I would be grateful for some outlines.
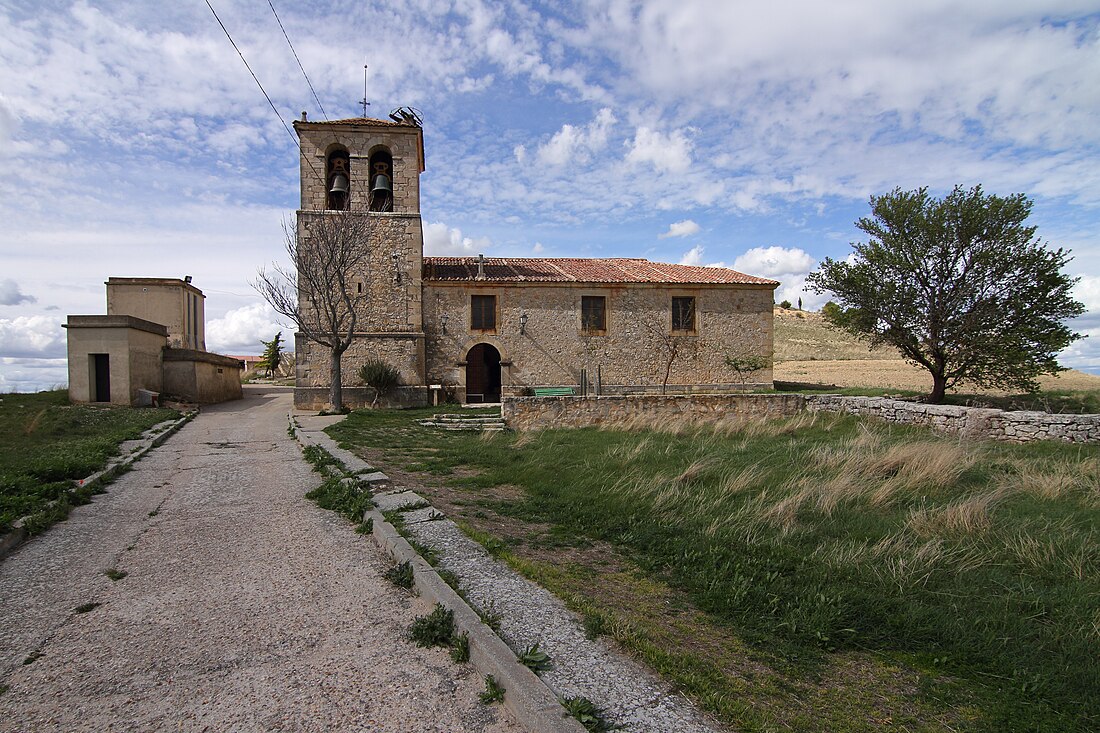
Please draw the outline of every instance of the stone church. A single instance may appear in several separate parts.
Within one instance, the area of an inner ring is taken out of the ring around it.
[[[350,406],[369,404],[373,395],[358,379],[359,366],[367,359],[379,358],[400,370],[402,385],[389,402],[417,406],[444,397],[470,402],[498,402],[503,397],[529,395],[553,388],[578,394],[671,393],[727,393],[745,387],[726,363],[726,356],[761,356],[768,365],[752,374],[748,386],[772,386],[773,291],[780,283],[727,269],[658,263],[640,259],[424,257],[419,175],[425,170],[423,130],[416,118],[395,116],[396,121],[359,118],[327,122],[307,122],[304,115],[294,126],[300,140],[301,208],[297,213],[299,243],[308,242],[309,232],[323,217],[350,216],[367,218],[366,255],[361,271],[347,274],[359,322],[353,342],[343,358],[344,400]],[[296,335],[296,406],[320,410],[328,400],[329,350]]]

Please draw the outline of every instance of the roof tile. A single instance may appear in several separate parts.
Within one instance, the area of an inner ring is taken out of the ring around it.
[[[778,286],[778,281],[748,275],[728,268],[694,266],[652,262],[641,258],[485,258],[485,278],[480,282],[565,282],[590,283],[732,284]],[[462,281],[476,281],[478,272],[478,257],[424,257],[423,280],[431,282]]]

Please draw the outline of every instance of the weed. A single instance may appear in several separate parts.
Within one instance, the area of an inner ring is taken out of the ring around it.
[[[437,575],[449,586],[456,591],[460,591],[460,578],[452,571],[442,568],[436,568]]]
[[[129,574],[125,571],[122,571],[115,568],[111,568],[105,571],[105,575],[112,581],[118,581],[126,577]]]
[[[5,684],[0,684],[0,695],[2,695],[8,692],[10,688],[10,686]]]
[[[606,618],[603,614],[596,612],[588,612],[583,615],[582,623],[586,639],[593,640],[606,632]]]
[[[80,605],[73,610],[77,614],[84,614],[90,612],[101,605],[100,603],[96,602],[89,602]]]
[[[503,702],[506,690],[495,680],[494,676],[490,674],[485,676],[485,690],[479,696],[480,701],[484,704],[489,704]]]
[[[151,511],[148,513],[148,517],[152,518],[158,516],[159,514],[159,509]]]
[[[364,521],[360,522],[356,527],[355,531],[359,534],[364,535],[372,534],[373,532],[374,521],[373,517],[369,517]]]
[[[469,636],[467,632],[463,632],[462,634],[453,636],[451,640],[451,659],[457,663],[464,663],[469,661],[470,657],[469,640]]]
[[[537,674],[543,671],[549,670],[553,668],[553,662],[550,656],[539,649],[539,644],[535,643],[519,654],[517,658],[519,662]]]
[[[604,717],[603,711],[588,699],[581,696],[562,698],[560,701],[569,715],[580,723],[587,731],[600,732],[616,730],[620,726],[612,726]]]
[[[486,609],[482,609],[475,606],[474,609],[482,622],[496,633],[500,634],[502,615],[496,608],[494,603],[491,599]]]
[[[426,616],[418,616],[411,625],[407,637],[419,647],[444,646],[449,646],[454,633],[454,624],[453,611],[438,603],[434,610]]]
[[[414,571],[409,561],[405,561],[384,572],[384,577],[396,586],[407,589],[412,588],[414,580]]]
[[[306,494],[306,498],[310,499],[322,508],[337,512],[350,521],[358,524],[362,523],[362,519],[366,512],[374,507],[373,500],[369,492],[365,492],[351,482],[345,482],[336,477],[329,477],[319,486]]]
[[[32,664],[39,659],[44,656],[44,653],[40,651],[34,651],[23,660],[22,665],[26,666]]]
[[[434,510],[430,512],[427,518],[428,521],[437,521],[446,518],[444,513]]]

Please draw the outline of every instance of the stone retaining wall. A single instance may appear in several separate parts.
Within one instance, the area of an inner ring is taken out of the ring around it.
[[[683,419],[699,424],[712,425],[758,418],[792,416],[804,410],[805,396],[793,394],[743,394],[739,395],[633,395],[586,397],[505,397],[501,409],[508,426],[519,431],[552,428],[575,428],[603,425],[660,424]]]
[[[1019,442],[1038,440],[1054,440],[1076,443],[1100,443],[1100,415],[1055,414],[1032,411],[1008,412],[996,409],[924,404],[886,398],[827,395],[814,395],[806,398],[807,410],[838,412],[874,417],[888,421],[926,426],[939,431],[975,438]]]

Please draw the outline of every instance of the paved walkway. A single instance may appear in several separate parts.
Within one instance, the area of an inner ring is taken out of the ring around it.
[[[318,481],[286,432],[290,392],[246,389],[246,400],[208,409],[86,506],[0,563],[0,690],[0,731],[250,730],[516,731],[500,706],[483,706],[476,698],[484,683],[469,665],[455,665],[444,650],[420,650],[403,639],[411,619],[428,610],[380,577],[389,564],[370,539],[354,533],[348,522],[302,498]],[[106,570],[125,571],[126,577],[112,582]],[[76,612],[86,604],[100,604],[88,612]]]

